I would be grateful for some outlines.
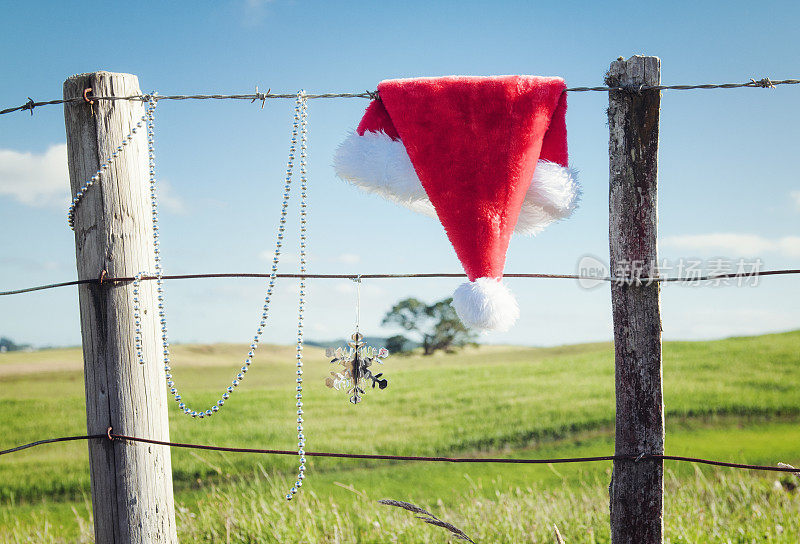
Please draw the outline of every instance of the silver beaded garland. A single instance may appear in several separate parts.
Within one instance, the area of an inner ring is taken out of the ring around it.
[[[300,128],[300,172],[301,190],[300,213],[300,242],[299,261],[301,274],[299,288],[297,341],[296,346],[297,385],[295,398],[297,410],[298,449],[299,463],[297,480],[285,497],[290,501],[302,485],[304,479],[305,465],[305,437],[303,431],[303,406],[302,399],[303,381],[302,377],[303,357],[303,316],[305,301],[305,278],[302,274],[306,273],[306,233],[307,211],[307,101],[305,91],[299,91],[297,98],[295,112],[295,124],[297,120],[299,110]],[[293,132],[293,144],[295,140]]]
[[[271,271],[264,300],[261,318],[243,366],[218,400],[206,410],[194,410],[183,402],[171,374],[167,328],[164,301],[163,270],[161,266],[154,150],[154,112],[157,105],[156,93],[144,97],[148,102],[145,113],[108,159],[101,164],[100,168],[77,192],[68,209],[68,222],[73,231],[76,209],[88,189],[100,179],[142,126],[146,122],[154,260],[159,322],[161,327],[163,366],[167,386],[182,413],[191,417],[203,419],[218,412],[243,380],[253,360],[268,317],[284,235],[298,136],[300,140],[300,171],[301,189],[300,212],[300,274],[306,273],[307,176],[307,98],[304,90],[297,94],[281,212]],[[285,498],[290,501],[302,486],[306,471],[305,444],[302,395],[303,385],[303,318],[306,285],[305,277],[301,275],[299,292],[296,352],[296,395],[299,468],[296,482]],[[134,275],[133,285],[134,337],[136,356],[139,364],[145,364],[144,358],[141,321],[140,288],[144,273],[140,272]]]
[[[67,217],[70,228],[74,231],[75,225],[75,215],[77,206],[81,202],[89,188],[99,181],[106,173],[115,160],[123,150],[132,140],[134,136],[146,121],[156,107],[156,103],[152,95],[148,95],[149,100],[146,112],[131,130],[123,139],[122,144],[115,149],[112,153],[101,165],[94,175],[81,186],[73,198],[68,208]]]
[[[157,98],[151,94],[145,118],[147,127],[150,193],[153,230],[155,275],[157,288],[158,310],[162,341],[163,365],[167,385],[179,408],[184,414],[193,418],[203,419],[217,413],[244,379],[253,360],[268,318],[271,299],[274,290],[280,254],[283,241],[298,138],[300,134],[301,202],[300,253],[300,269],[302,274],[305,270],[307,188],[306,169],[307,145],[307,113],[305,93],[301,91],[297,96],[279,225],[274,254],[260,321],[243,365],[221,397],[207,409],[195,410],[184,403],[172,378],[169,355],[169,346],[164,301],[163,270],[161,264],[159,243],[158,204],[156,186],[154,148],[154,112]],[[140,272],[134,276],[133,291],[136,354],[139,363],[144,364],[140,310],[140,284],[144,274]],[[301,277],[297,342],[298,396],[302,390],[302,325],[305,290],[305,279]],[[298,432],[302,435],[302,404],[298,400]],[[305,463],[305,457],[300,453],[301,465]]]

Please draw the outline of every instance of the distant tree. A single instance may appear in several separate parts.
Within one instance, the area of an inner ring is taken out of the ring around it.
[[[21,350],[27,348],[27,345],[21,345],[17,344],[10,339],[6,337],[0,337],[0,352],[15,351]]]
[[[418,336],[422,346],[424,355],[431,355],[437,350],[452,352],[455,348],[474,343],[475,334],[465,327],[458,318],[451,304],[453,298],[448,298],[429,305],[415,298],[409,298],[400,301],[391,308],[384,317],[382,324],[398,326],[403,329]]]
[[[397,354],[409,351],[409,346],[411,343],[408,338],[402,335],[395,335],[385,340],[384,344],[391,354]]]

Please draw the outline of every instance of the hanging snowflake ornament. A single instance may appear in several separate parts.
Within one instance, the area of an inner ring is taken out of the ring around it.
[[[383,377],[383,373],[374,374],[370,368],[374,363],[383,364],[383,359],[389,356],[388,350],[383,347],[379,349],[368,345],[363,342],[363,335],[356,331],[352,336],[347,348],[339,347],[335,349],[329,347],[326,351],[326,356],[332,357],[330,364],[341,365],[343,370],[331,371],[331,376],[325,379],[326,386],[332,389],[347,391],[351,403],[356,404],[360,403],[366,391],[364,384],[373,388],[385,389],[389,382]]]

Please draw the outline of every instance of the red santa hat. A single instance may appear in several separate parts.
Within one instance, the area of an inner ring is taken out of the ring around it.
[[[535,234],[554,221],[569,216],[576,207],[580,192],[574,171],[569,170],[565,121],[566,97],[564,80],[553,77],[515,76],[474,77],[452,76],[447,77],[386,80],[378,85],[379,99],[371,101],[356,131],[339,146],[333,163],[338,176],[363,189],[440,220],[470,281],[456,288],[452,303],[465,326],[482,330],[508,330],[520,315],[516,300],[501,280],[511,233]]]

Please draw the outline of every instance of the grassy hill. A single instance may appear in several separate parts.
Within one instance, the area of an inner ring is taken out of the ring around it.
[[[487,542],[550,542],[549,523],[556,521],[569,542],[607,541],[606,517],[609,464],[541,466],[461,465],[373,462],[311,458],[307,483],[299,500],[289,505],[280,502],[295,461],[291,458],[174,450],[172,456],[182,541],[283,542],[443,542],[445,535],[373,502],[384,496],[439,508]],[[306,349],[306,450],[423,455],[502,455],[512,457],[599,455],[613,452],[614,392],[613,348],[606,343],[544,348],[487,346],[467,349],[455,355],[389,357],[383,370],[390,387],[369,393],[359,407],[348,404],[346,395],[323,387],[329,366],[321,348]],[[668,453],[768,464],[800,461],[800,331],[707,342],[667,342],[664,346],[664,390]],[[751,542],[750,535],[773,542],[798,542],[800,498],[774,485],[776,477],[669,463],[667,525],[671,542]],[[86,443],[47,445],[0,458],[0,541],[68,542],[90,535]],[[79,349],[0,354],[0,406],[3,416],[0,449],[41,438],[85,432],[82,362]],[[191,420],[169,405],[172,440],[234,446],[291,449],[295,446],[293,347],[263,345],[245,383],[221,412],[209,420]],[[210,404],[235,373],[247,348],[234,345],[174,346],[173,373],[187,404]],[[724,527],[736,533],[736,539],[687,539],[693,535],[728,534]],[[753,507],[770,510],[769,516],[754,514]]]

